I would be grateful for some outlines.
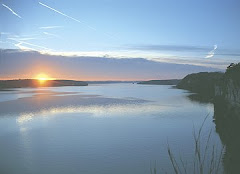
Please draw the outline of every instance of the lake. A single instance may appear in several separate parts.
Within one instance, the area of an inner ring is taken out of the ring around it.
[[[202,131],[204,138],[206,138],[211,129],[213,130],[211,142],[220,146],[222,145],[218,135],[215,131],[215,124],[213,121],[214,109],[213,104],[194,101],[188,98],[189,92],[182,90],[173,88],[172,86],[140,85],[128,83],[121,83],[117,84],[91,84],[90,86],[76,87],[27,88],[20,89],[9,91],[0,91],[0,173],[37,174],[77,174],[81,173],[88,174],[126,174],[130,173],[142,174],[146,174],[150,173],[150,167],[155,165],[159,172],[166,171],[172,174],[172,167],[167,152],[167,144],[169,144],[176,157],[180,156],[191,164],[194,152],[193,129],[198,130],[203,122],[204,118],[208,115]]]

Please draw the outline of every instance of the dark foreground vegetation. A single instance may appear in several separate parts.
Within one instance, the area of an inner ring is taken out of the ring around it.
[[[190,95],[190,99],[201,102],[207,102],[211,101],[214,105],[214,121],[216,125],[216,131],[219,135],[222,142],[225,147],[225,151],[223,155],[223,159],[224,173],[229,174],[240,174],[240,135],[239,137],[240,129],[240,63],[236,64],[232,64],[228,66],[225,73],[203,73],[191,74],[185,77],[177,86],[179,88],[188,90],[192,92],[197,93],[197,95]]]
[[[167,151],[168,151],[169,160],[171,163],[173,170],[174,174],[183,174],[181,173],[190,174],[221,174],[225,173],[222,164],[222,159],[225,149],[225,145],[221,148],[220,148],[214,144],[211,144],[212,130],[208,133],[210,134],[204,136],[202,130],[204,126],[206,120],[208,116],[204,118],[204,120],[198,131],[196,131],[194,127],[193,139],[194,149],[193,158],[189,161],[185,160],[181,155],[177,156],[173,153],[169,144],[168,145]],[[155,168],[151,168],[151,174],[156,174],[157,172],[156,166]]]

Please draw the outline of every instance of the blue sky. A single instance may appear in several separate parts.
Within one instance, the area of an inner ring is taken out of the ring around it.
[[[86,56],[120,58],[143,58],[154,61],[205,66],[224,69],[228,63],[240,61],[240,19],[240,0],[201,0],[197,1],[189,0],[82,0],[64,0],[60,1],[48,0],[0,0],[0,49],[9,49],[35,50],[45,54],[73,56]]]

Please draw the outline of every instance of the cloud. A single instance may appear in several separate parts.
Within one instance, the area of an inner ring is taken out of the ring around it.
[[[182,78],[186,75],[190,73],[205,71],[219,71],[219,69],[200,66],[172,63],[162,62],[158,62],[141,58],[131,58],[117,59],[109,57],[108,58],[100,57],[89,57],[83,56],[79,57],[73,56],[72,57],[56,56],[45,54],[40,54],[39,52],[31,51],[14,51],[3,50],[2,53],[3,56],[2,67],[0,70],[0,78],[22,78],[25,74],[24,78],[31,78],[35,74],[41,72],[46,73],[50,75],[54,78],[72,79],[83,80],[138,80],[159,79]],[[25,44],[20,44],[18,45],[22,46]]]
[[[204,57],[206,58],[212,58],[215,54],[215,50],[217,49],[217,45],[214,45],[214,49],[209,52],[207,56]]]
[[[45,29],[43,30],[52,29],[59,28],[63,28],[63,26],[46,26],[44,27],[39,27],[39,29]]]
[[[43,34],[54,37],[58,38],[62,38],[61,37],[55,34],[54,34],[47,32],[43,32]]]
[[[148,52],[150,54],[157,56],[157,55],[162,56],[161,53],[166,52],[169,54],[174,55],[175,52],[180,53],[181,53],[181,56],[178,53],[177,57],[179,57],[184,56],[185,58],[184,54],[188,56],[188,57],[192,57],[193,59],[200,58],[202,59],[203,57],[208,58],[210,58],[217,55],[222,57],[223,58],[227,56],[230,57],[240,57],[240,51],[239,49],[235,50],[229,49],[225,49],[223,48],[219,49],[217,45],[214,45],[212,51],[209,47],[205,46],[200,46],[182,45],[163,45],[145,44],[141,45],[126,45],[118,47],[115,48],[119,50],[121,49],[123,50],[127,50],[144,53]],[[207,56],[206,53],[206,52],[208,52]],[[210,52],[208,51],[211,50]],[[215,51],[218,50],[217,52]]]
[[[213,59],[210,61],[207,59],[199,59],[195,58],[194,60],[191,58],[186,57],[182,57],[172,56],[174,57],[160,58],[156,58],[150,59],[154,61],[161,62],[172,63],[193,65],[197,66],[201,66],[205,67],[221,69],[221,70],[225,70],[228,65],[232,62],[238,62],[238,60],[234,59],[229,60],[225,60]]]
[[[207,47],[194,46],[182,45],[155,45],[152,44],[148,45],[129,45],[124,47],[127,49],[133,50],[150,51],[173,51],[178,52],[187,51],[192,52],[192,51],[196,52],[196,51],[200,52],[209,50],[209,48]]]
[[[19,18],[23,18],[19,15],[9,7],[7,5],[3,4],[1,5],[3,6],[8,9],[8,10],[12,12],[12,14],[18,17]]]
[[[92,57],[99,58],[120,59],[143,59],[149,61],[159,62],[164,63],[169,63],[186,65],[199,66],[211,68],[215,68],[225,70],[228,65],[232,62],[238,62],[237,59],[202,59],[202,57],[181,56],[161,55],[158,54],[154,55],[147,55],[139,54],[139,55],[134,52],[114,51],[85,51],[71,52],[51,51],[46,49],[42,50],[38,48],[37,47],[39,53],[44,54],[51,56],[70,58],[76,58],[83,57],[90,58],[91,60]],[[21,46],[30,46],[24,44]]]
[[[12,33],[4,32],[0,32],[0,36],[3,35],[10,35]]]

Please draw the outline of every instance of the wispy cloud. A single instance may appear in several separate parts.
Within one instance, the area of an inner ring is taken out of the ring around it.
[[[185,51],[192,52],[205,52],[210,49],[207,47],[196,46],[182,45],[157,45],[151,44],[147,45],[147,44],[145,45],[126,45],[125,48],[131,50],[149,51],[168,51],[181,52]]]
[[[38,38],[32,37],[21,37],[23,38],[17,37],[8,37],[10,38],[6,38],[10,40],[19,41],[19,42],[22,41],[34,40],[38,40]]]
[[[7,5],[3,4],[1,5],[6,8],[10,11],[11,11],[13,15],[17,16],[19,18],[23,18],[19,15],[9,7]]]
[[[0,35],[10,35],[12,33],[4,32],[0,32]]]
[[[63,26],[47,26],[43,27],[39,27],[39,29],[41,29],[45,30],[59,28],[63,28]]]
[[[217,49],[217,45],[214,45],[214,49],[209,52],[207,56],[204,57],[206,58],[212,58],[215,54],[215,50]]]
[[[47,32],[43,32],[43,34],[57,38],[62,38],[58,35]]]
[[[31,37],[27,37],[25,38],[21,38],[18,40],[23,41],[34,40],[38,40],[38,38]]]
[[[2,73],[3,78],[10,77],[19,77],[19,74],[26,74],[26,67],[38,64],[40,61],[45,63],[45,70],[48,70],[51,75],[56,78],[62,78],[88,80],[128,80],[159,79],[182,78],[186,75],[190,73],[200,72],[205,71],[219,71],[219,69],[211,68],[201,66],[186,65],[185,63],[181,64],[165,62],[159,62],[143,59],[138,58],[134,59],[129,58],[125,59],[117,59],[101,57],[76,57],[54,56],[47,54],[40,54],[34,51],[30,52],[19,50],[18,52],[10,50],[5,50],[7,51],[3,51],[4,55],[4,60],[7,62],[5,66],[0,69],[0,77]],[[38,74],[37,69],[31,68],[31,72],[35,74],[34,69]],[[22,59],[18,59],[19,56]],[[30,77],[33,74],[29,74]],[[84,76],[81,75],[84,73]],[[208,60],[202,59],[206,61]]]

